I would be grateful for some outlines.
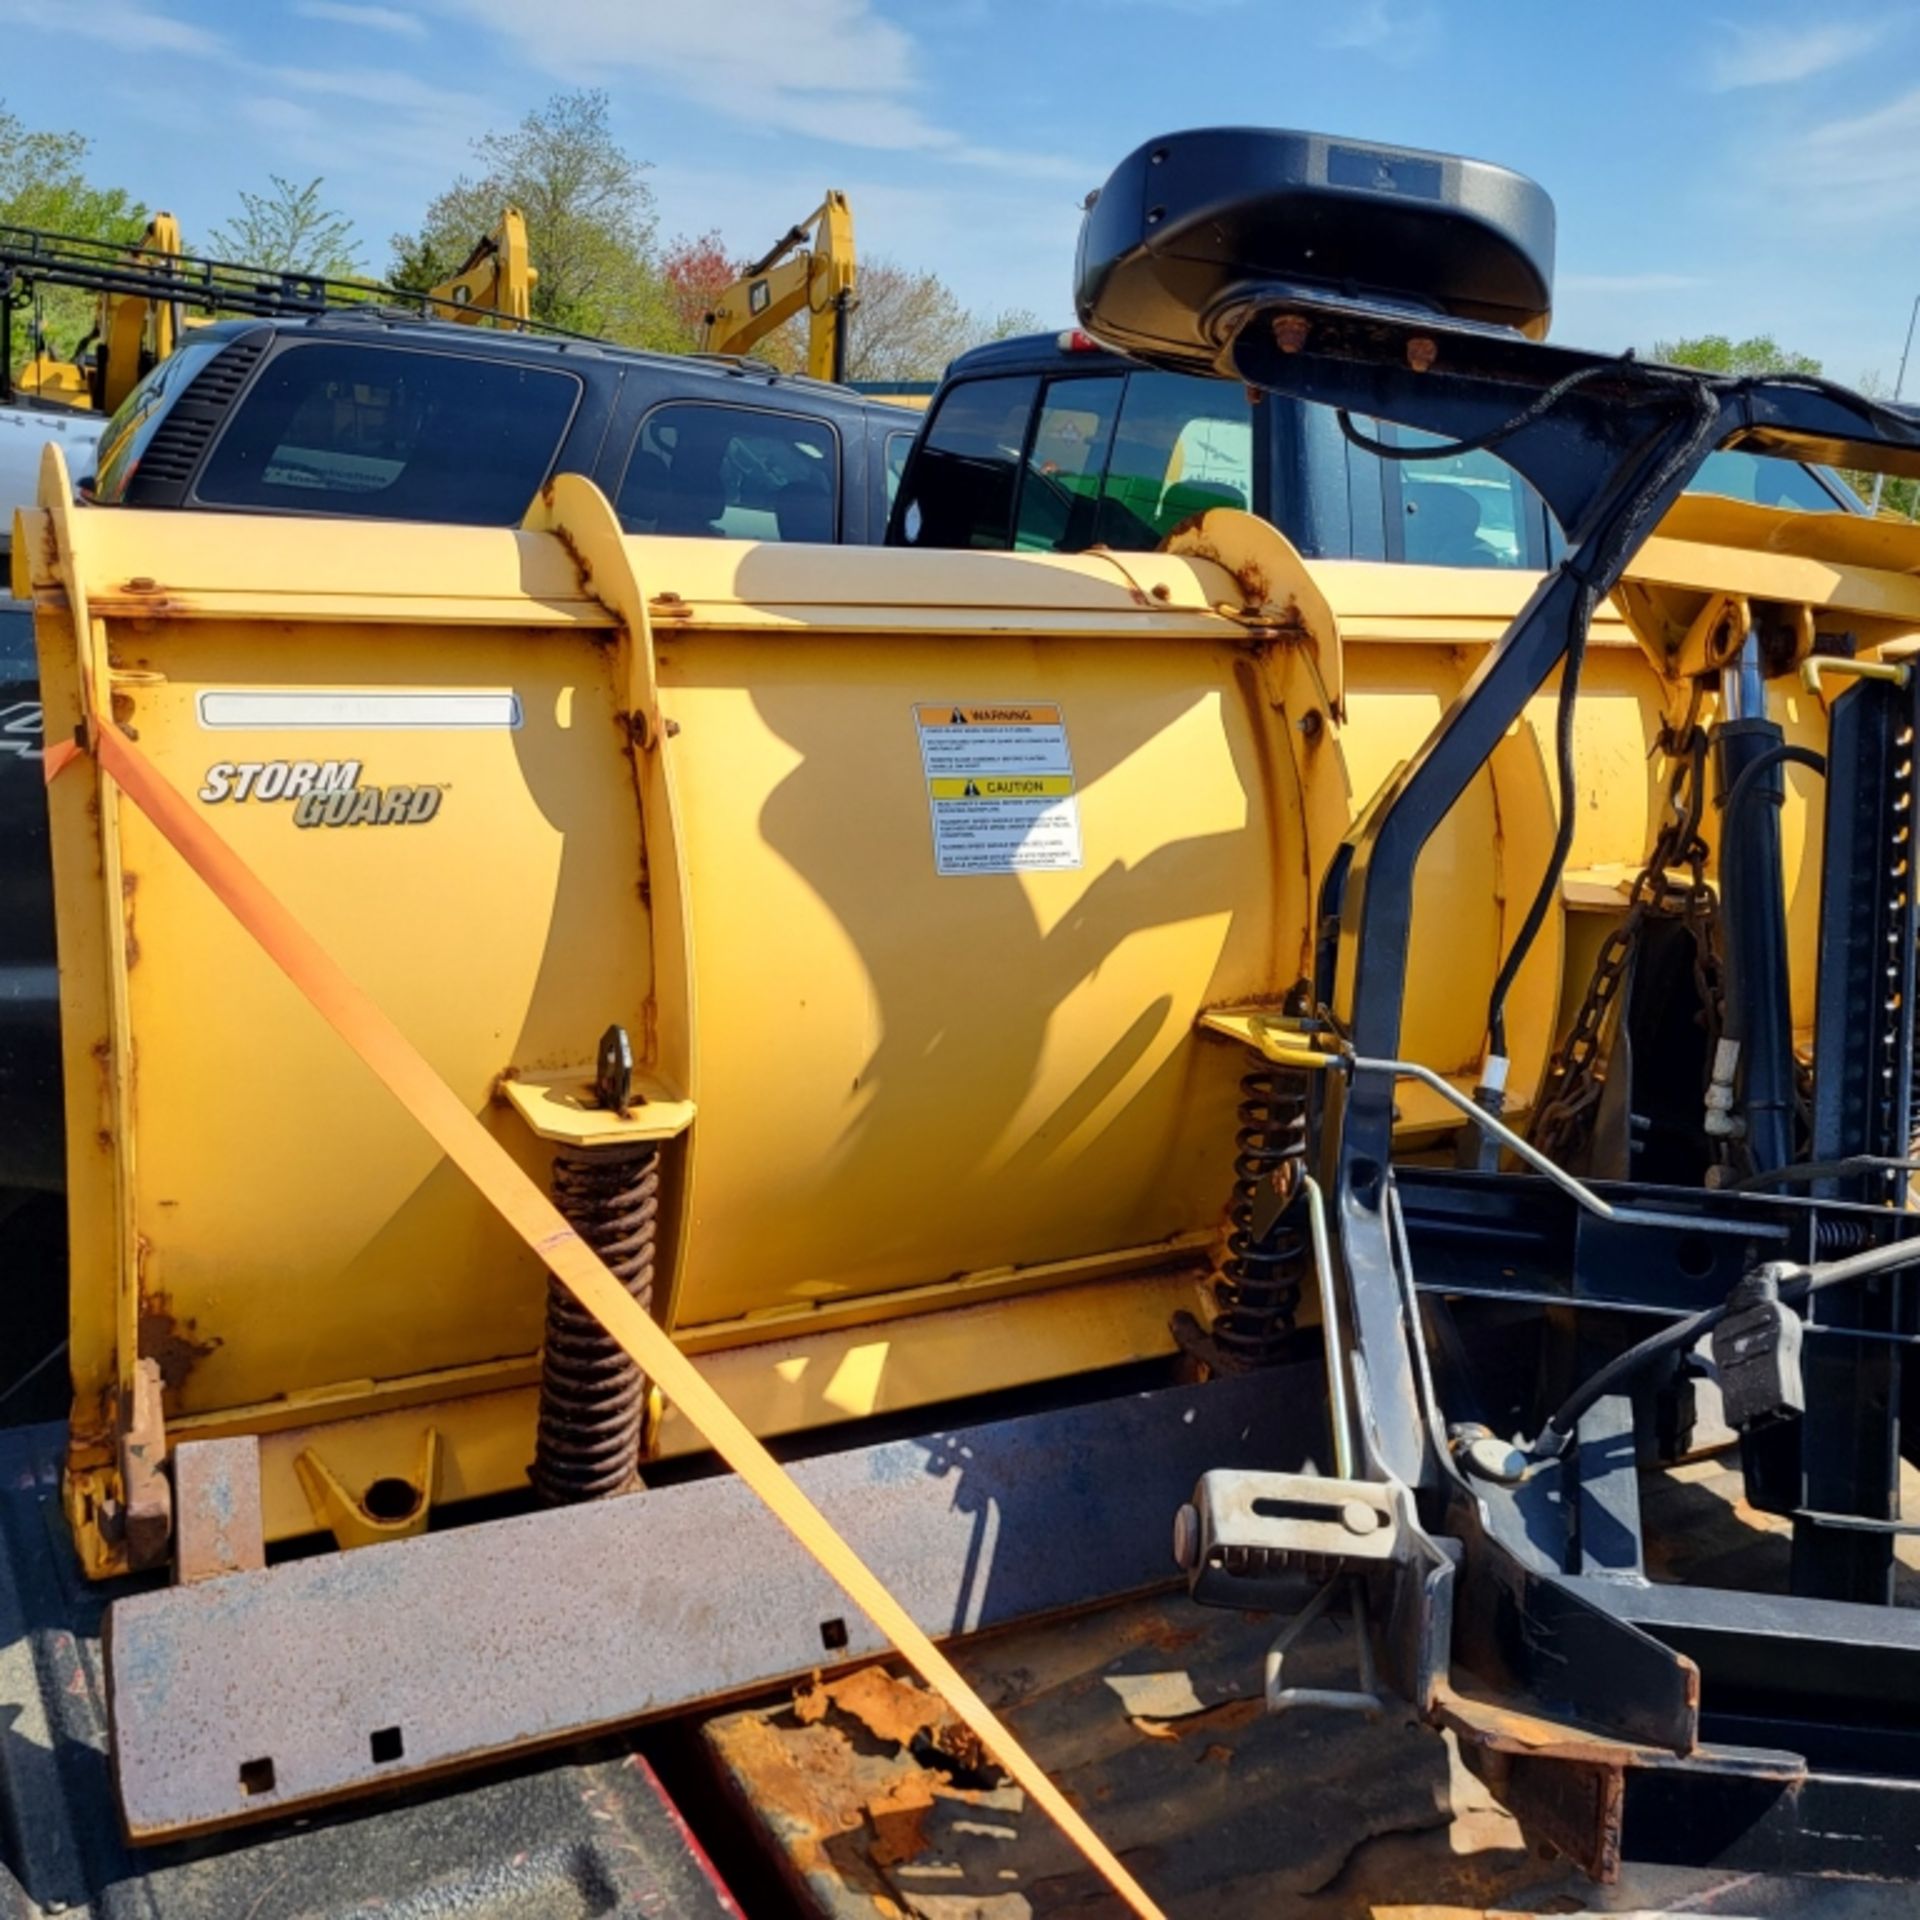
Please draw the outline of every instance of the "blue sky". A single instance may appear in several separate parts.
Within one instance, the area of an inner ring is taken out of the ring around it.
[[[1624,0],[1589,6],[1501,0],[588,0],[0,0],[9,45],[54,50],[0,81],[0,98],[32,125],[83,129],[96,140],[96,171],[202,231],[232,212],[235,187],[324,174],[328,199],[358,223],[371,267],[468,158],[467,142],[565,86],[604,86],[629,150],[649,160],[663,235],[715,228],[741,253],[766,246],[830,184],[851,194],[862,249],[941,271],[972,306],[1032,308],[1049,324],[1067,321],[1078,201],[1133,144],[1170,128],[1211,123],[1274,123],[1472,153],[1529,171],[1553,192],[1561,216],[1556,338],[1611,349],[1688,331],[1770,332],[1846,379],[1892,374],[1920,276],[1920,7],[1707,6]]]

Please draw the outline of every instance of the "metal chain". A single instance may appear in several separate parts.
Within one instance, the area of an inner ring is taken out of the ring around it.
[[[1695,985],[1706,1022],[1709,1062],[1720,1034],[1724,1002],[1714,894],[1705,877],[1708,849],[1699,831],[1706,793],[1707,738],[1697,723],[1698,694],[1683,729],[1663,728],[1658,744],[1673,760],[1662,824],[1647,862],[1634,881],[1625,914],[1609,934],[1567,1036],[1550,1061],[1543,1094],[1529,1133],[1535,1146],[1562,1163],[1588,1140],[1605,1086],[1604,1056],[1615,1014],[1644,931],[1655,920],[1681,921],[1693,936]]]

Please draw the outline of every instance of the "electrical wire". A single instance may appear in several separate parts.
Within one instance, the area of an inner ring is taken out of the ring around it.
[[[1546,416],[1567,395],[1593,379],[1630,372],[1643,381],[1683,392],[1693,410],[1693,427],[1630,498],[1615,527],[1600,538],[1593,567],[1581,581],[1570,613],[1568,639],[1562,658],[1555,731],[1558,821],[1545,872],[1497,975],[1489,999],[1486,1027],[1490,1054],[1506,1057],[1505,1007],[1514,982],[1549,913],[1570,851],[1575,828],[1574,710],[1593,610],[1619,565],[1638,544],[1639,531],[1655,501],[1679,472],[1696,464],[1720,417],[1720,407],[1708,377],[1642,364],[1630,353],[1578,369],[1546,388],[1525,408],[1480,434],[1427,446],[1397,446],[1360,431],[1346,409],[1335,410],[1340,430],[1351,445],[1394,461],[1432,460],[1490,449]],[[1572,555],[1560,562],[1563,572],[1572,569]]]
[[[1527,912],[1496,977],[1489,999],[1487,1026],[1489,1051],[1506,1057],[1505,1006],[1515,980],[1552,907],[1571,847],[1576,824],[1574,742],[1575,706],[1593,609],[1639,543],[1640,530],[1656,502],[1677,475],[1696,466],[1720,418],[1720,407],[1706,381],[1677,377],[1671,382],[1684,390],[1693,410],[1692,427],[1633,496],[1615,528],[1603,536],[1593,564],[1574,600],[1567,646],[1563,658],[1556,713],[1556,757],[1558,820],[1548,862]],[[1571,568],[1571,555],[1561,563],[1563,571]]]
[[[1733,838],[1738,808],[1755,788],[1760,776],[1783,763],[1801,764],[1824,778],[1828,770],[1827,758],[1813,749],[1790,743],[1772,747],[1756,757],[1742,769],[1722,802],[1726,818],[1726,837]]]
[[[0,1392],[0,1408],[4,1406],[18,1395],[68,1350],[69,1341],[63,1340]]]
[[[1666,1354],[1690,1347],[1734,1311],[1732,1297],[1664,1328],[1614,1358],[1573,1391],[1544,1424],[1528,1451],[1537,1459],[1557,1458],[1571,1442],[1581,1417],[1608,1392]],[[1773,1267],[1781,1303],[1792,1304],[1833,1287],[1920,1263],[1920,1239],[1895,1241],[1837,1261],[1800,1267],[1782,1264]]]
[[[1839,1179],[1866,1172],[1920,1172],[1920,1159],[1866,1154],[1859,1154],[1831,1161],[1803,1163],[1762,1171],[1728,1184],[1720,1191],[1734,1193],[1762,1192],[1775,1187],[1808,1184],[1827,1179]]]
[[[1336,419],[1345,438],[1360,449],[1394,461],[1421,461],[1439,459],[1489,449],[1542,417],[1568,393],[1603,374],[1617,373],[1629,365],[1640,368],[1631,351],[1621,357],[1580,368],[1546,388],[1526,408],[1479,435],[1425,446],[1402,446],[1376,439],[1355,426],[1349,409],[1336,409]]]
[[[1576,595],[1562,667],[1556,710],[1555,743],[1558,814],[1555,835],[1543,877],[1497,975],[1490,995],[1486,1026],[1490,1053],[1504,1059],[1508,1054],[1504,1010],[1512,985],[1546,918],[1571,849],[1576,817],[1574,794],[1576,775],[1574,756],[1575,706],[1596,596],[1589,585]]]

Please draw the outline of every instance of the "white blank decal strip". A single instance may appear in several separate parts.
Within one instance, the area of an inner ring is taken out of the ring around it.
[[[519,728],[523,718],[517,694],[510,691],[378,691],[210,690],[198,694],[197,705],[200,726],[210,730],[399,729],[428,730],[507,730]]]

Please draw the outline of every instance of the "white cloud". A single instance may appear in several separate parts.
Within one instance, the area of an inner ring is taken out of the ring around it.
[[[464,117],[486,110],[479,96],[433,86],[401,70],[373,67],[320,68],[274,67],[259,69],[262,78],[289,91],[347,100],[401,110]],[[342,140],[343,149],[351,146],[352,140]],[[354,139],[360,138],[363,130],[355,129]]]
[[[1626,296],[1695,288],[1709,284],[1703,276],[1672,272],[1651,271],[1616,275],[1568,273],[1560,276],[1556,284],[1559,291],[1600,296]]]
[[[1438,46],[1441,22],[1438,7],[1428,0],[1351,0],[1320,32],[1318,44],[1327,50],[1363,52],[1394,66],[1409,66],[1427,57]]]
[[[1708,86],[1716,92],[1793,83],[1831,69],[1865,54],[1885,36],[1885,22],[1829,22],[1806,25],[1763,24],[1723,20],[1718,27],[1720,37],[1709,50]]]
[[[421,39],[426,35],[426,26],[417,15],[382,5],[355,4],[350,0],[295,0],[294,13],[304,17],[406,38]]]
[[[27,0],[0,0],[0,23],[18,24],[44,30],[51,26],[60,38],[79,38],[101,42],[122,53],[170,52],[207,57],[223,57],[229,49],[220,35],[132,0],[88,0],[87,4],[58,8],[56,19],[49,20],[46,7]]]
[[[923,106],[919,48],[906,28],[880,15],[871,0],[735,0],[724,6],[701,0],[432,0],[442,11],[490,30],[514,46],[525,64],[566,85],[607,85],[614,77],[694,101],[716,115],[763,132],[788,132],[849,147],[925,153],[959,165],[1079,180],[1088,170],[1065,156],[974,145],[930,116]]]
[[[1780,152],[1780,187],[1809,211],[1825,219],[1856,225],[1871,222],[1910,230],[1920,213],[1920,91],[1918,87],[1870,113],[1847,115],[1814,127]]]

